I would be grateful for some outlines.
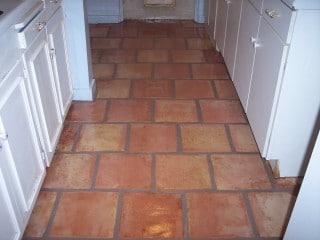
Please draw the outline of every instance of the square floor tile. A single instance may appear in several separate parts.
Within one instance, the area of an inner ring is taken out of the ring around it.
[[[194,79],[229,79],[229,75],[227,70],[224,64],[192,64],[192,75]]]
[[[192,38],[187,40],[188,48],[191,49],[211,49],[213,48],[211,42],[208,38]]]
[[[205,98],[214,98],[214,94],[209,80],[196,80],[198,81],[190,80],[176,80],[175,83],[176,98],[180,99],[184,99]]]
[[[303,179],[303,177],[283,177],[281,178],[274,178],[274,181],[276,188],[283,189],[299,190],[301,186]]]
[[[224,63],[224,60],[220,52],[217,51],[213,49],[206,49],[208,50],[204,50],[204,53],[206,57],[208,63]]]
[[[146,38],[142,39],[143,38],[124,38],[123,41],[122,47],[125,49],[151,49],[153,46],[153,40],[151,39]]]
[[[155,104],[155,121],[158,122],[197,122],[198,120],[196,105],[194,101],[190,100],[157,100]]]
[[[136,98],[172,98],[173,96],[173,91],[172,82],[169,80],[136,80],[134,81],[134,85],[133,96]]]
[[[157,28],[153,26],[151,27],[143,27],[139,29],[139,34],[138,36],[142,38],[145,37],[150,37],[157,38],[166,37],[168,36],[168,32],[166,29],[158,28]]]
[[[111,192],[63,192],[61,196],[55,217],[53,221],[50,237],[59,237],[82,238],[112,238],[113,236],[118,198],[118,194]]]
[[[90,37],[106,37],[108,33],[109,28],[107,27],[102,27],[95,25],[90,25],[89,29],[89,33]]]
[[[122,42],[121,38],[92,38],[91,41],[91,48],[94,49],[116,49],[120,48],[121,40]]]
[[[188,64],[183,64],[179,63],[171,64],[156,64],[155,67],[155,79],[190,79],[191,75],[190,74],[190,69]]]
[[[230,80],[215,80],[214,83],[215,87],[217,91],[218,97],[220,99],[233,99],[237,100],[239,99],[236,91],[232,81]]]
[[[233,124],[235,125],[229,125],[231,135],[234,146],[237,152],[258,152],[258,150],[254,137],[248,124],[243,124],[239,125]]]
[[[173,62],[178,63],[202,63],[206,61],[204,56],[203,51],[199,50],[172,50],[171,55],[172,53],[172,58]]]
[[[113,77],[115,66],[114,64],[93,64],[92,67],[93,73],[93,77],[96,79],[109,79]]]
[[[61,151],[61,152],[65,151],[66,152],[70,152],[72,149],[79,129],[79,125],[75,124],[68,124],[64,125],[63,131],[62,131],[60,139],[57,146],[56,151]]]
[[[214,174],[216,183],[218,190],[235,190],[242,189],[240,190],[251,189],[271,189],[271,184],[269,180],[263,164],[260,155],[256,154],[233,154],[229,155],[212,155],[212,162],[214,170]]]
[[[122,211],[120,223],[120,238],[134,238],[138,239],[147,238],[182,238],[183,234],[182,213],[182,209],[180,196],[175,194],[134,193],[126,193],[124,194]]]
[[[207,160],[205,155],[156,155],[156,185],[158,189],[211,189],[211,183]]]
[[[97,81],[97,98],[127,98],[129,97],[131,81],[129,80],[107,80],[105,81]]]
[[[155,48],[158,49],[186,49],[186,43],[185,39],[181,38],[159,38],[155,39]]]
[[[178,28],[170,29],[168,35],[172,38],[195,38],[199,36],[198,32],[196,28],[185,28],[182,27]]]
[[[52,211],[56,198],[57,193],[53,192],[50,192],[40,191],[29,221],[28,224],[24,233],[24,237],[42,237],[44,234],[46,230]]]
[[[130,145],[130,151],[135,152],[177,152],[177,132],[175,124],[131,124]]]
[[[95,100],[97,101],[89,102],[73,102],[70,107],[66,120],[70,122],[99,122],[103,121],[105,113],[106,105],[106,101],[104,100]]]
[[[261,237],[282,237],[286,228],[293,205],[295,198],[294,196],[287,192],[254,192],[252,193],[248,193],[249,200],[251,205],[254,217],[259,233]]]
[[[151,120],[151,101],[147,100],[112,100],[111,103],[108,114],[107,118],[109,122],[150,122]]]
[[[116,73],[115,77],[118,78],[126,78],[130,79],[143,78],[150,78],[151,76],[151,64],[143,63],[139,63],[137,64],[118,64],[116,69]]]
[[[183,151],[190,152],[227,152],[231,151],[229,143],[224,125],[214,124],[182,124],[181,127],[182,143]]]
[[[136,154],[105,154],[100,157],[99,167],[96,180],[96,188],[114,189],[118,188],[123,189],[150,189],[151,185],[151,159],[150,155]]]
[[[204,122],[225,123],[246,123],[247,121],[245,117],[245,115],[241,105],[239,101],[229,100],[200,100],[200,105],[202,113],[203,120]]]
[[[106,49],[108,50],[104,50],[101,54],[102,55],[100,61],[102,63],[127,63],[134,62],[136,53],[135,50],[125,49],[127,50],[119,49]]]
[[[96,49],[98,50],[92,49],[91,51],[91,55],[92,63],[94,64],[98,64],[100,62],[101,54],[102,54],[100,50]]]
[[[168,51],[166,50],[140,50],[138,53],[137,57],[137,61],[140,62],[145,62],[156,63],[167,62],[168,60]]]
[[[109,26],[109,31],[108,36],[111,37],[137,37],[138,33],[138,29],[133,27],[128,27],[123,25],[119,25],[113,24],[110,28]]]
[[[82,154],[56,154],[49,169],[48,168],[46,177],[43,186],[45,188],[51,188],[88,189],[91,187],[96,160],[96,155]]]
[[[125,149],[126,135],[126,125],[122,124],[86,124],[88,125],[83,125],[81,130],[78,144],[76,149],[79,153],[79,151],[122,151]]]
[[[187,193],[188,214],[189,226],[189,234],[191,238],[229,238],[252,237],[254,236],[252,230],[249,220],[245,204],[241,194],[239,193]]]

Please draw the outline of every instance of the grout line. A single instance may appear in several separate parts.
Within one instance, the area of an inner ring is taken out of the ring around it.
[[[257,226],[255,222],[253,211],[251,207],[249,199],[248,194],[247,192],[243,192],[242,195],[242,197],[244,201],[246,207],[247,213],[251,227],[255,236],[255,237],[259,237],[259,232]]]
[[[231,132],[229,126],[229,124],[224,124],[226,131],[227,139],[228,139],[231,150],[232,153],[236,153],[237,152],[234,144],[232,139]]]
[[[82,130],[83,126],[83,123],[80,123],[78,127],[77,131],[75,135],[72,147],[70,153],[74,153],[76,152],[76,148],[78,144],[78,143],[80,140],[80,134]]]
[[[182,211],[182,215],[183,233],[183,239],[190,239],[189,232],[189,228],[188,211],[188,207],[186,195],[187,194],[183,193],[181,195]]]
[[[124,152],[130,152],[130,146],[131,130],[131,123],[127,123],[126,126],[127,127],[126,130],[126,140],[124,150]]]
[[[151,99],[151,110],[150,112],[151,116],[150,115],[151,122],[149,123],[156,123],[155,120],[156,106],[156,101],[155,99]]]
[[[196,108],[198,117],[198,121],[199,125],[200,123],[203,124],[203,117],[201,108],[200,101],[199,99],[195,99]]]
[[[153,154],[151,156],[151,176],[150,191],[152,192],[156,192],[156,156],[157,155]]]
[[[124,194],[121,190],[118,194],[118,200],[116,214],[114,228],[113,235],[113,239],[118,239],[119,237],[120,230],[120,226],[122,210]]]
[[[211,156],[212,156],[214,155],[207,154],[207,161],[209,173],[211,181],[212,189],[214,190],[218,190],[217,187],[217,185],[215,179],[214,168],[213,164],[211,160]]]
[[[182,138],[182,134],[180,126],[180,123],[176,123],[176,129],[177,145],[177,154],[182,153],[184,153],[183,150]]]
[[[219,99],[219,95],[217,89],[215,85],[215,80],[210,80],[210,83],[214,96],[215,99]]]
[[[108,121],[108,115],[110,110],[111,104],[113,100],[102,100],[106,102],[106,104],[104,116],[102,121],[103,123],[107,123]]]
[[[95,166],[93,172],[92,181],[90,189],[93,190],[96,188],[96,182],[98,171],[100,164],[101,154],[97,154],[96,157],[95,162]]]

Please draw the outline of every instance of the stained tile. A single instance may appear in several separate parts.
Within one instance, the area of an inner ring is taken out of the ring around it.
[[[138,29],[134,27],[129,27],[122,25],[115,25],[115,24],[110,27],[109,26],[109,31],[108,36],[112,38],[113,37],[137,37],[138,33]]]
[[[101,56],[101,52],[100,50],[96,50],[92,49],[91,51],[91,55],[92,63],[95,64],[99,63],[100,61]]]
[[[92,66],[93,70],[93,74],[94,78],[98,79],[111,78],[112,78],[113,74],[114,74],[114,70],[115,66],[114,64],[93,64]]]
[[[94,49],[115,49],[120,48],[120,45],[122,40],[119,38],[92,38],[91,41],[91,48]]]
[[[226,123],[247,123],[243,110],[239,101],[227,100],[200,100],[200,104],[202,112],[203,121],[205,122]]]
[[[79,125],[73,124],[66,124],[63,129],[60,139],[57,146],[56,151],[69,151],[69,153],[72,149],[76,138],[77,133],[79,129]]]
[[[216,124],[181,124],[182,146],[184,151],[189,152],[230,152],[230,147],[226,133],[224,125]]]
[[[151,121],[151,101],[147,100],[112,100],[107,118],[109,122],[147,122]]]
[[[151,49],[153,46],[153,40],[148,38],[140,39],[142,38],[124,38],[123,40],[122,47],[125,49]]]
[[[172,58],[173,62],[180,63],[201,63],[205,62],[205,58],[202,50],[174,50],[170,53],[172,53]]]
[[[24,237],[42,237],[44,234],[48,225],[50,217],[56,197],[57,194],[54,192],[50,192],[40,191],[29,221],[25,231],[24,233]]]
[[[120,238],[134,238],[138,239],[147,238],[183,238],[182,209],[180,196],[175,194],[133,193],[124,193],[123,205],[120,223]]]
[[[168,32],[168,36],[174,38],[197,38],[199,36],[198,32],[196,28],[173,28],[175,29],[170,29]]]
[[[151,27],[143,27],[139,29],[139,37],[151,37],[156,38],[167,37],[168,35],[168,31],[165,29],[161,28],[157,28],[153,26]]]
[[[158,49],[186,49],[186,43],[184,38],[158,38],[156,39],[155,40],[155,48]]]
[[[140,62],[152,62],[156,63],[167,62],[168,60],[168,51],[166,50],[140,50],[138,53],[137,57],[137,61]]]
[[[303,179],[303,177],[283,177],[281,178],[275,178],[274,181],[276,188],[283,189],[291,189],[298,190],[300,187],[302,183]]]
[[[217,90],[218,97],[221,99],[239,99],[233,84],[231,80],[215,80],[214,82],[216,90]]]
[[[203,50],[208,63],[224,63],[224,60],[221,54],[221,53],[218,52],[213,49],[206,49],[208,50]]]
[[[156,64],[155,67],[155,78],[158,79],[189,79],[190,77],[190,70],[188,64],[182,64],[179,63],[175,64]]]
[[[211,189],[211,184],[209,172],[206,157],[205,155],[156,155],[156,185],[158,189]]]
[[[141,78],[150,78],[151,76],[151,64],[140,63],[138,64],[119,64],[117,65],[116,74],[116,78],[126,78],[130,79]]]
[[[190,80],[176,80],[175,83],[176,98],[180,99],[184,99],[205,98],[214,98],[214,94],[209,80],[196,80],[198,81]]]
[[[176,126],[173,124],[131,124],[130,145],[130,151],[135,152],[173,152],[177,151],[177,145]]]
[[[106,37],[108,33],[109,28],[107,27],[90,27],[89,30],[90,37]]]
[[[97,98],[127,98],[129,97],[131,81],[129,80],[107,80],[105,81],[97,81]]]
[[[95,165],[96,157],[95,155],[81,154],[59,154],[55,155],[50,168],[48,168],[46,177],[43,186],[45,188],[82,189],[89,189],[92,184],[93,173]]]
[[[134,85],[133,96],[136,98],[169,98],[173,97],[173,93],[172,82],[169,80],[136,80],[134,81]]]
[[[76,150],[78,151],[123,151],[125,147],[126,129],[126,125],[122,124],[87,124],[82,126],[79,139]]]
[[[190,100],[157,100],[155,104],[155,121],[158,122],[197,122],[198,120],[196,105],[194,101]]]
[[[258,149],[254,138],[250,128],[248,124],[243,124],[239,125],[235,124],[233,125],[229,125],[231,135],[234,146],[237,152],[258,152]]]
[[[187,42],[188,49],[211,49],[213,48],[211,42],[208,38],[190,38],[192,39],[188,39]]]
[[[135,50],[125,49],[127,50],[119,49],[106,49],[108,50],[104,50],[101,54],[102,55],[100,61],[102,63],[127,63],[134,62],[136,53]]]
[[[73,102],[70,107],[66,120],[70,122],[100,122],[103,120],[105,113],[106,105],[106,101],[104,100],[95,100],[97,101],[89,102]]]
[[[261,237],[282,237],[286,228],[293,205],[296,198],[287,192],[253,192],[248,194],[250,203],[258,230]]]
[[[61,196],[50,234],[51,237],[61,237],[84,238],[112,238],[115,224],[115,220],[118,197],[118,193],[104,192],[63,192]]]
[[[229,238],[252,237],[254,236],[252,230],[248,217],[245,204],[240,193],[223,193],[187,193],[188,214],[189,226],[189,233],[191,238]]]
[[[226,68],[224,64],[192,64],[192,70],[193,78],[196,79],[229,79],[229,76]]]
[[[229,155],[212,155],[212,162],[214,170],[215,179],[217,186],[218,190],[232,190],[243,189],[241,190],[250,189],[271,189],[271,185],[263,165],[261,158],[259,154],[233,154]]]
[[[103,154],[100,159],[96,182],[96,188],[100,188],[113,189],[117,188],[124,189],[149,189],[151,185],[151,158],[149,155],[135,154]]]

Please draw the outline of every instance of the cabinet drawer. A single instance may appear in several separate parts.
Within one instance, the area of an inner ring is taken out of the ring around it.
[[[257,9],[260,14],[262,13],[262,9],[264,0],[249,0],[253,6]]]
[[[280,1],[278,0],[267,0],[269,1],[264,1],[263,10],[263,15],[264,17],[278,34],[282,40],[286,43],[289,43],[291,38],[292,30],[292,26],[295,15],[295,12]]]
[[[19,32],[18,35],[19,47],[23,49],[25,49],[30,45],[40,32],[45,31],[45,26],[47,22],[47,18],[45,12],[46,11],[41,11],[32,21],[32,22]]]

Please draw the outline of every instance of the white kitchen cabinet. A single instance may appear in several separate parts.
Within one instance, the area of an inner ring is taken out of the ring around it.
[[[43,29],[37,38],[28,48],[24,55],[24,59],[29,73],[30,81],[29,95],[32,96],[33,104],[33,111],[44,147],[45,152],[47,159],[47,164],[50,165],[60,133],[62,128],[63,122],[62,116],[59,104],[59,100],[57,92],[57,86],[54,77],[53,68],[51,62],[51,55],[46,33]]]
[[[86,0],[87,2],[87,9],[88,19],[89,23],[118,23],[122,21],[123,21],[123,13],[122,0]]]
[[[216,31],[215,29],[216,35],[215,33],[216,47],[218,51],[220,51],[223,56],[224,56],[225,41],[227,25],[228,13],[229,4],[231,3],[231,0],[217,0],[217,7],[216,26]]]
[[[263,17],[261,21],[258,39],[255,46],[256,50],[253,70],[247,109],[247,116],[258,146],[262,156],[266,156],[268,148],[268,143],[271,134],[273,121],[276,109],[276,104],[280,89],[280,85],[283,73],[286,57],[286,53],[288,48],[278,36]]]
[[[232,79],[233,79],[235,62],[235,59],[237,51],[237,46],[239,30],[242,6],[242,0],[231,0],[229,4],[228,12],[228,16],[226,26],[226,28],[225,45],[223,53],[226,66]]]
[[[52,64],[54,72],[54,75],[57,92],[59,99],[61,114],[64,119],[69,108],[70,104],[72,100],[72,86],[70,74],[68,56],[66,40],[64,23],[63,12],[60,7],[59,9],[51,18],[47,24],[47,31]]]
[[[239,97],[245,112],[247,112],[247,107],[249,94],[251,85],[253,65],[254,61],[256,48],[255,47],[256,41],[258,37],[258,33],[260,22],[261,16],[254,8],[249,1],[245,0],[243,2],[239,34],[238,40],[236,57],[234,71],[233,81]]]
[[[4,214],[9,218],[6,222],[0,225],[0,237],[9,236],[2,239],[18,239],[26,226],[28,220],[45,175],[45,170],[42,153],[31,110],[31,106],[28,97],[26,83],[28,80],[24,75],[22,64],[18,63],[8,75],[0,84],[0,166],[0,177],[1,181],[0,186],[1,189],[0,200],[2,208],[6,208],[4,213],[1,213],[1,222],[4,222]]]

